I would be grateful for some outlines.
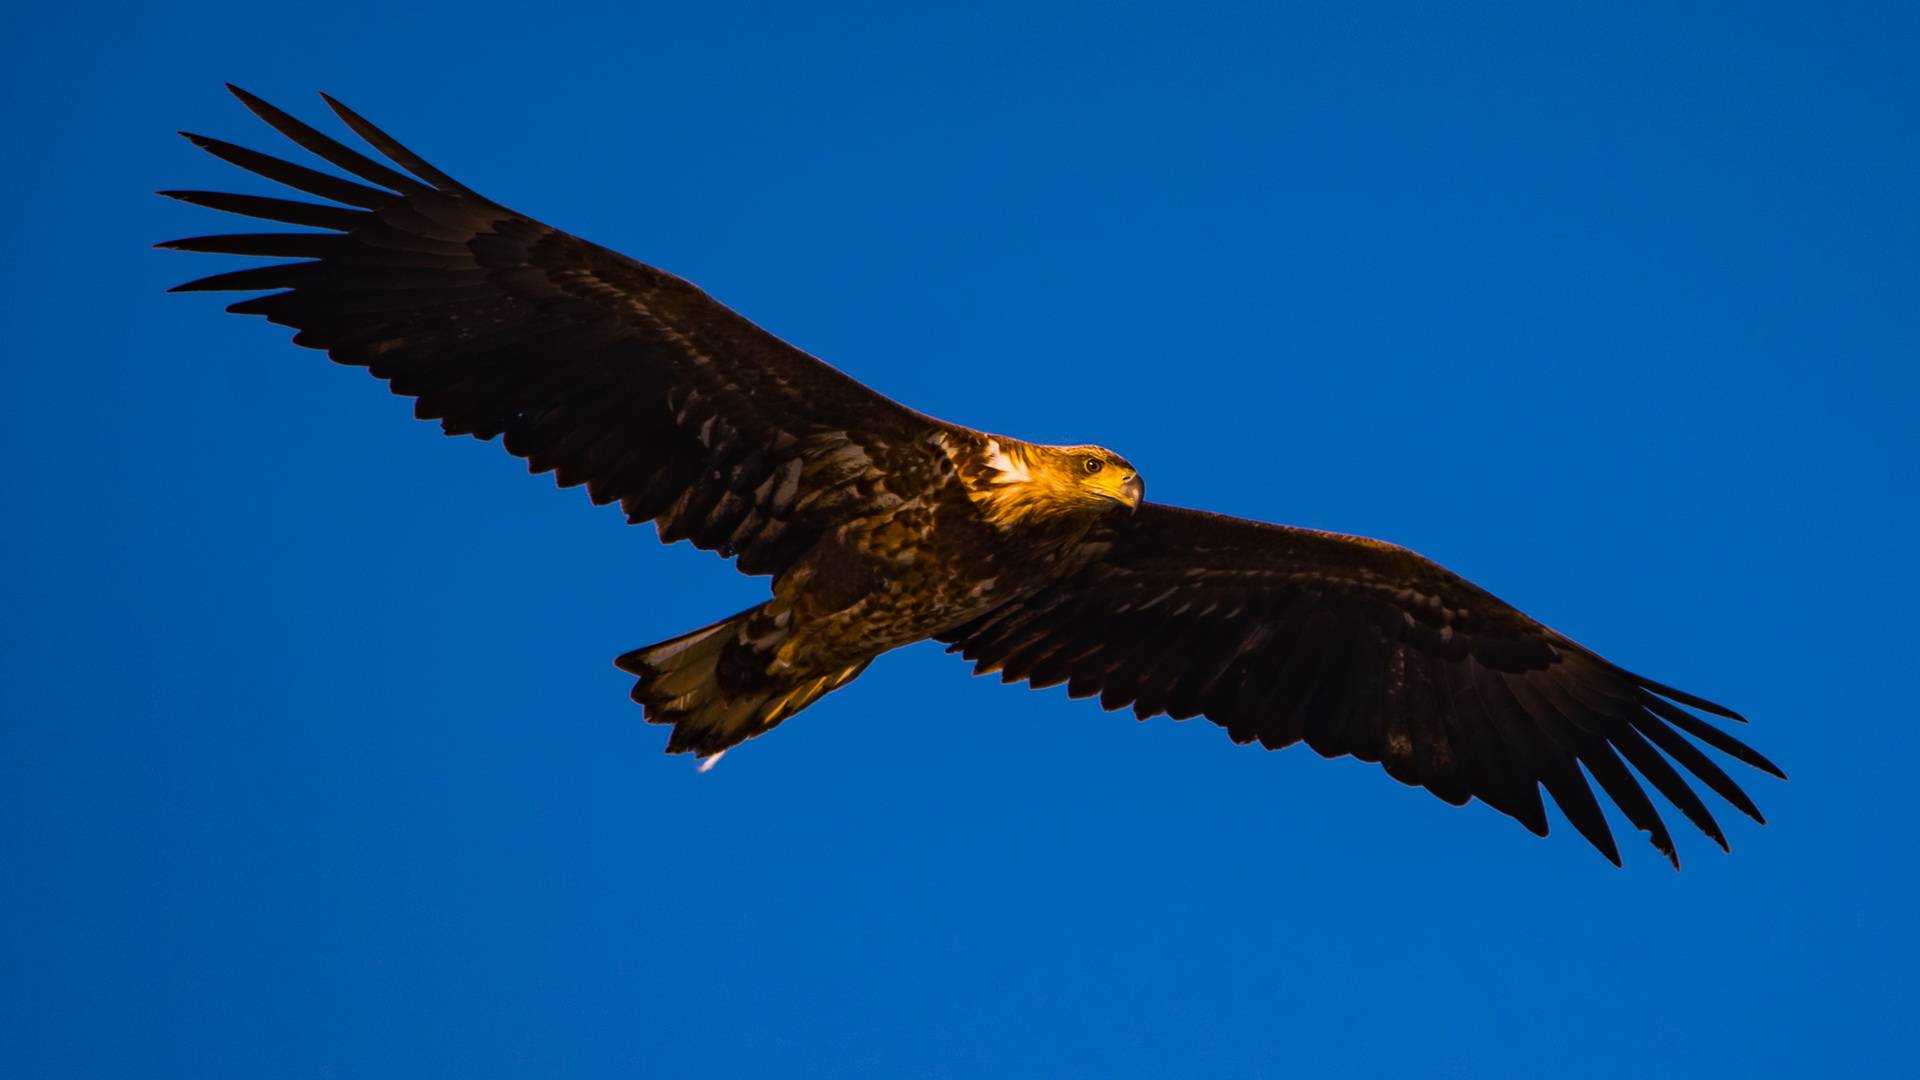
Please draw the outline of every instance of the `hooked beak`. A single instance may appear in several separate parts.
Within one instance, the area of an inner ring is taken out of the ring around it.
[[[1123,484],[1120,491],[1123,500],[1133,512],[1137,512],[1144,499],[1145,487],[1143,479],[1136,473]]]

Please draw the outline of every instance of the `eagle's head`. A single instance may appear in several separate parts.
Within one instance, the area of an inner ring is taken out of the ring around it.
[[[986,507],[989,517],[999,524],[1058,517],[1095,515],[1120,510],[1135,511],[1144,499],[1144,482],[1133,465],[1109,449],[1093,445],[1055,446],[1026,443],[996,437],[988,439],[979,458],[980,468],[969,478],[975,499]]]

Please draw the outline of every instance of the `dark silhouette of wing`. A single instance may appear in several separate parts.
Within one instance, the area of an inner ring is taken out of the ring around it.
[[[890,505],[942,464],[924,441],[937,422],[906,409],[762,330],[685,281],[506,209],[453,180],[332,99],[326,101],[346,124],[398,169],[365,156],[242,90],[230,87],[246,106],[279,132],[354,179],[324,173],[200,135],[185,136],[219,158],[326,202],[200,191],[162,192],[189,203],[314,230],[197,237],[160,245],[177,250],[298,260],[219,274],[179,286],[176,291],[274,291],[229,306],[296,329],[295,343],[324,350],[337,362],[366,367],[452,435],[503,436],[506,448],[566,486],[584,483],[595,503],[620,502],[631,522],[656,521],[663,540],[685,539],[730,556],[748,573],[778,573],[833,524]]]
[[[1619,853],[1582,768],[1677,868],[1679,859],[1661,817],[1628,765],[1725,849],[1726,840],[1710,812],[1682,775],[1682,768],[1756,821],[1764,820],[1750,798],[1686,735],[1754,767],[1783,776],[1764,756],[1679,706],[1740,720],[1728,709],[1622,670],[1427,559],[1385,543],[1150,504],[1105,526],[1089,539],[1094,559],[1079,573],[939,637],[987,672],[1042,687],[1064,683],[1075,698],[1097,695],[1108,710],[1131,705],[1138,716],[1208,717],[1238,741],[1277,749],[1302,740],[1323,756],[1353,755],[1457,805],[1476,797],[1542,835],[1547,832],[1541,785],[1588,840],[1617,865]]]

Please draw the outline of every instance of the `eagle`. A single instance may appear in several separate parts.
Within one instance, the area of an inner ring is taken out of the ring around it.
[[[1543,789],[1575,829],[1616,866],[1621,857],[1589,778],[1677,869],[1676,844],[1641,779],[1724,850],[1728,840],[1688,775],[1758,823],[1757,805],[1703,747],[1784,779],[1779,767],[1701,714],[1744,723],[1731,709],[1625,670],[1429,560],[1391,543],[1147,502],[1141,471],[1106,447],[1045,445],[947,423],[893,401],[748,321],[687,281],[494,203],[428,163],[335,99],[321,95],[338,119],[385,160],[377,160],[237,87],[228,87],[253,114],[337,173],[185,132],[195,146],[310,199],[183,189],[159,193],[193,205],[300,228],[174,239],[163,249],[287,260],[205,276],[172,290],[252,292],[226,309],[295,329],[293,342],[369,371],[450,434],[494,440],[563,487],[584,485],[593,504],[618,503],[630,523],[653,522],[663,543],[688,540],[772,581],[765,603],[617,659],[648,722],[671,726],[666,752],[696,754],[703,768],[857,678],[882,653],[929,638],[1006,681],[1052,687],[1140,717],[1207,718],[1236,742],[1278,749],[1302,742],[1323,757],[1353,756],[1457,806],[1475,799],[1546,836]]]

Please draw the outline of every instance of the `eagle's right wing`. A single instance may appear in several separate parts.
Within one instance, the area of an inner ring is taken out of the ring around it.
[[[199,135],[187,138],[222,159],[328,203],[201,191],[162,192],[191,204],[320,230],[197,237],[160,245],[174,250],[301,259],[220,274],[179,286],[176,291],[277,290],[228,307],[297,329],[294,340],[389,381],[394,392],[417,398],[417,416],[440,419],[447,433],[503,438],[507,449],[566,486],[584,483],[595,503],[620,502],[631,522],[656,521],[663,540],[685,539],[730,556],[748,573],[778,573],[828,527],[891,505],[947,467],[925,436],[945,425],[907,409],[761,329],[677,277],[542,224],[480,196],[428,164],[350,110],[327,99],[344,122],[400,169],[372,160],[240,89],[231,88],[247,107],[291,140],[356,177],[352,181]]]
[[[986,672],[1047,687],[1064,681],[1073,697],[1097,695],[1107,709],[1131,706],[1139,717],[1206,715],[1239,742],[1280,748],[1302,740],[1323,756],[1352,755],[1458,805],[1475,797],[1544,835],[1543,787],[1590,842],[1617,864],[1618,851],[1582,768],[1677,867],[1672,837],[1628,764],[1723,848],[1724,834],[1680,770],[1690,773],[1756,821],[1762,818],[1753,801],[1687,735],[1753,767],[1782,775],[1766,758],[1681,705],[1738,721],[1728,709],[1621,669],[1422,556],[1383,542],[1149,504],[1131,516],[1117,515],[1089,538],[1092,558],[1082,571],[939,636]]]

